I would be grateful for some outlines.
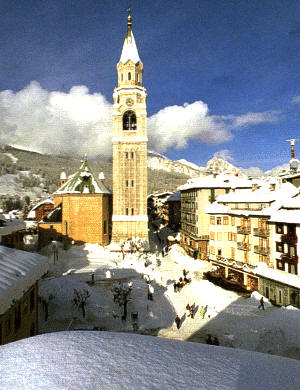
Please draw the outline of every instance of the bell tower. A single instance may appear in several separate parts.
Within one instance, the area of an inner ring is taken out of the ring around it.
[[[146,120],[147,116],[146,107],[146,90],[142,85],[143,65],[140,59],[132,30],[132,19],[129,11],[127,22],[127,31],[120,59],[117,65],[118,85],[113,94],[113,135],[112,139],[113,147],[113,205],[112,228],[112,241],[118,243],[123,239],[140,238],[148,241],[147,193],[147,140]]]

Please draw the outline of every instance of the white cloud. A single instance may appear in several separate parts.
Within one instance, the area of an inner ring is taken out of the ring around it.
[[[294,104],[300,104],[300,96],[295,96],[293,97],[291,102]]]
[[[241,115],[233,115],[221,116],[220,118],[226,121],[227,121],[231,122],[230,126],[235,129],[248,126],[255,125],[263,123],[274,123],[279,121],[280,119],[281,111],[275,110],[268,110],[270,111],[260,112],[251,112]]]
[[[108,157],[111,153],[111,143],[112,107],[101,94],[89,94],[86,86],[74,86],[68,93],[58,92],[49,92],[41,87],[38,82],[32,82],[18,93],[8,90],[0,92],[0,142],[13,144],[23,148],[51,154],[82,154],[86,153],[91,156],[102,154]]]
[[[207,104],[201,101],[197,101],[190,104],[186,103],[182,106],[170,106],[163,109],[148,119],[148,135],[150,143],[150,147],[160,152],[164,152],[171,147],[175,147],[179,149],[184,148],[189,140],[196,139],[206,143],[215,144],[221,143],[232,139],[232,135],[227,129],[223,122],[216,117],[210,116]]]
[[[216,157],[227,161],[228,162],[234,162],[234,159],[232,155],[230,150],[226,149],[215,152],[213,157]]]

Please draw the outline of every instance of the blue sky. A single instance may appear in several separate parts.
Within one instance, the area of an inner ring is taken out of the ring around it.
[[[287,162],[290,154],[287,138],[299,138],[300,98],[300,2],[291,0],[196,0],[187,1],[165,0],[131,1],[134,33],[140,56],[144,66],[144,85],[148,92],[148,105],[150,145],[173,159],[183,158],[203,166],[214,154],[225,155],[237,166],[245,168],[256,166],[265,170]],[[113,89],[116,85],[116,64],[119,59],[126,30],[127,1],[65,0],[11,0],[0,2],[0,92],[0,109],[5,119],[0,123],[9,139],[18,139],[16,144],[39,150],[36,140],[30,136],[38,125],[40,134],[45,123],[45,135],[62,133],[56,142],[65,142],[79,135],[75,151],[82,142],[84,125],[94,144],[97,127],[84,124],[83,117],[65,116],[63,127],[52,118],[62,117],[56,113],[45,119],[42,114],[53,110],[53,99],[64,107],[73,86],[84,86],[88,89],[75,90],[75,95],[84,95],[85,104],[93,104],[93,94],[98,95],[96,104],[107,109],[103,115],[108,117]],[[54,152],[44,138],[41,142],[40,150]],[[108,127],[102,136],[109,145],[108,128],[109,119],[105,120]],[[58,147],[61,152],[71,153],[72,148]],[[296,146],[296,156],[300,157],[300,141]],[[69,102],[63,113],[69,112],[73,103]],[[30,118],[30,113],[37,105],[40,111],[34,110],[34,119]],[[90,151],[88,140],[84,140],[85,148]],[[176,119],[175,123],[169,121],[170,116]],[[105,127],[99,119],[98,126]]]

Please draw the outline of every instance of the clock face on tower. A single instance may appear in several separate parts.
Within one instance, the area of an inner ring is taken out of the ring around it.
[[[131,98],[127,98],[126,101],[126,105],[130,107],[133,106],[134,102],[135,101]]]

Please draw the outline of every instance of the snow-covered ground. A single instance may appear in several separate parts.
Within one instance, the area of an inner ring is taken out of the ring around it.
[[[300,363],[296,360],[230,348],[161,339],[133,334],[108,332],[82,332],[63,332],[37,336],[5,345],[0,348],[0,389],[5,390],[38,390],[42,389],[61,390],[90,390],[105,389],[114,390],[189,389],[228,390],[281,389],[298,390],[300,381]]]
[[[98,245],[86,244],[82,246],[75,246],[67,251],[59,249],[58,260],[52,267],[50,276],[40,282],[40,294],[44,301],[48,301],[49,317],[45,322],[44,311],[41,305],[39,325],[41,333],[69,329],[98,329],[130,332],[137,327],[139,332],[167,338],[200,342],[205,343],[208,334],[218,337],[221,346],[245,349],[300,359],[300,310],[291,307],[285,308],[273,307],[265,298],[265,310],[258,310],[260,295],[255,292],[249,299],[232,292],[224,290],[203,279],[202,275],[208,266],[207,262],[192,259],[176,244],[165,257],[160,254],[134,254],[127,253],[124,259],[121,253],[112,253]],[[124,311],[113,300],[112,288],[119,282],[126,286],[132,282],[132,291],[128,305],[128,315],[125,323],[121,318]],[[87,290],[90,294],[86,306],[86,317],[73,305],[74,289],[82,291]],[[174,292],[173,283],[181,278],[183,269],[188,270],[191,283],[183,287],[180,292]],[[186,304],[195,305],[195,319],[186,316]],[[147,299],[148,291],[147,277],[150,279],[153,292],[153,301]],[[181,326],[178,331],[174,324],[174,320],[177,313],[181,319]],[[201,305],[206,308],[204,320],[200,314]],[[48,256],[54,260],[52,249],[48,248]],[[132,320],[131,313],[138,313],[137,321]],[[156,243],[157,250],[163,244]],[[95,283],[91,283],[93,272]]]

